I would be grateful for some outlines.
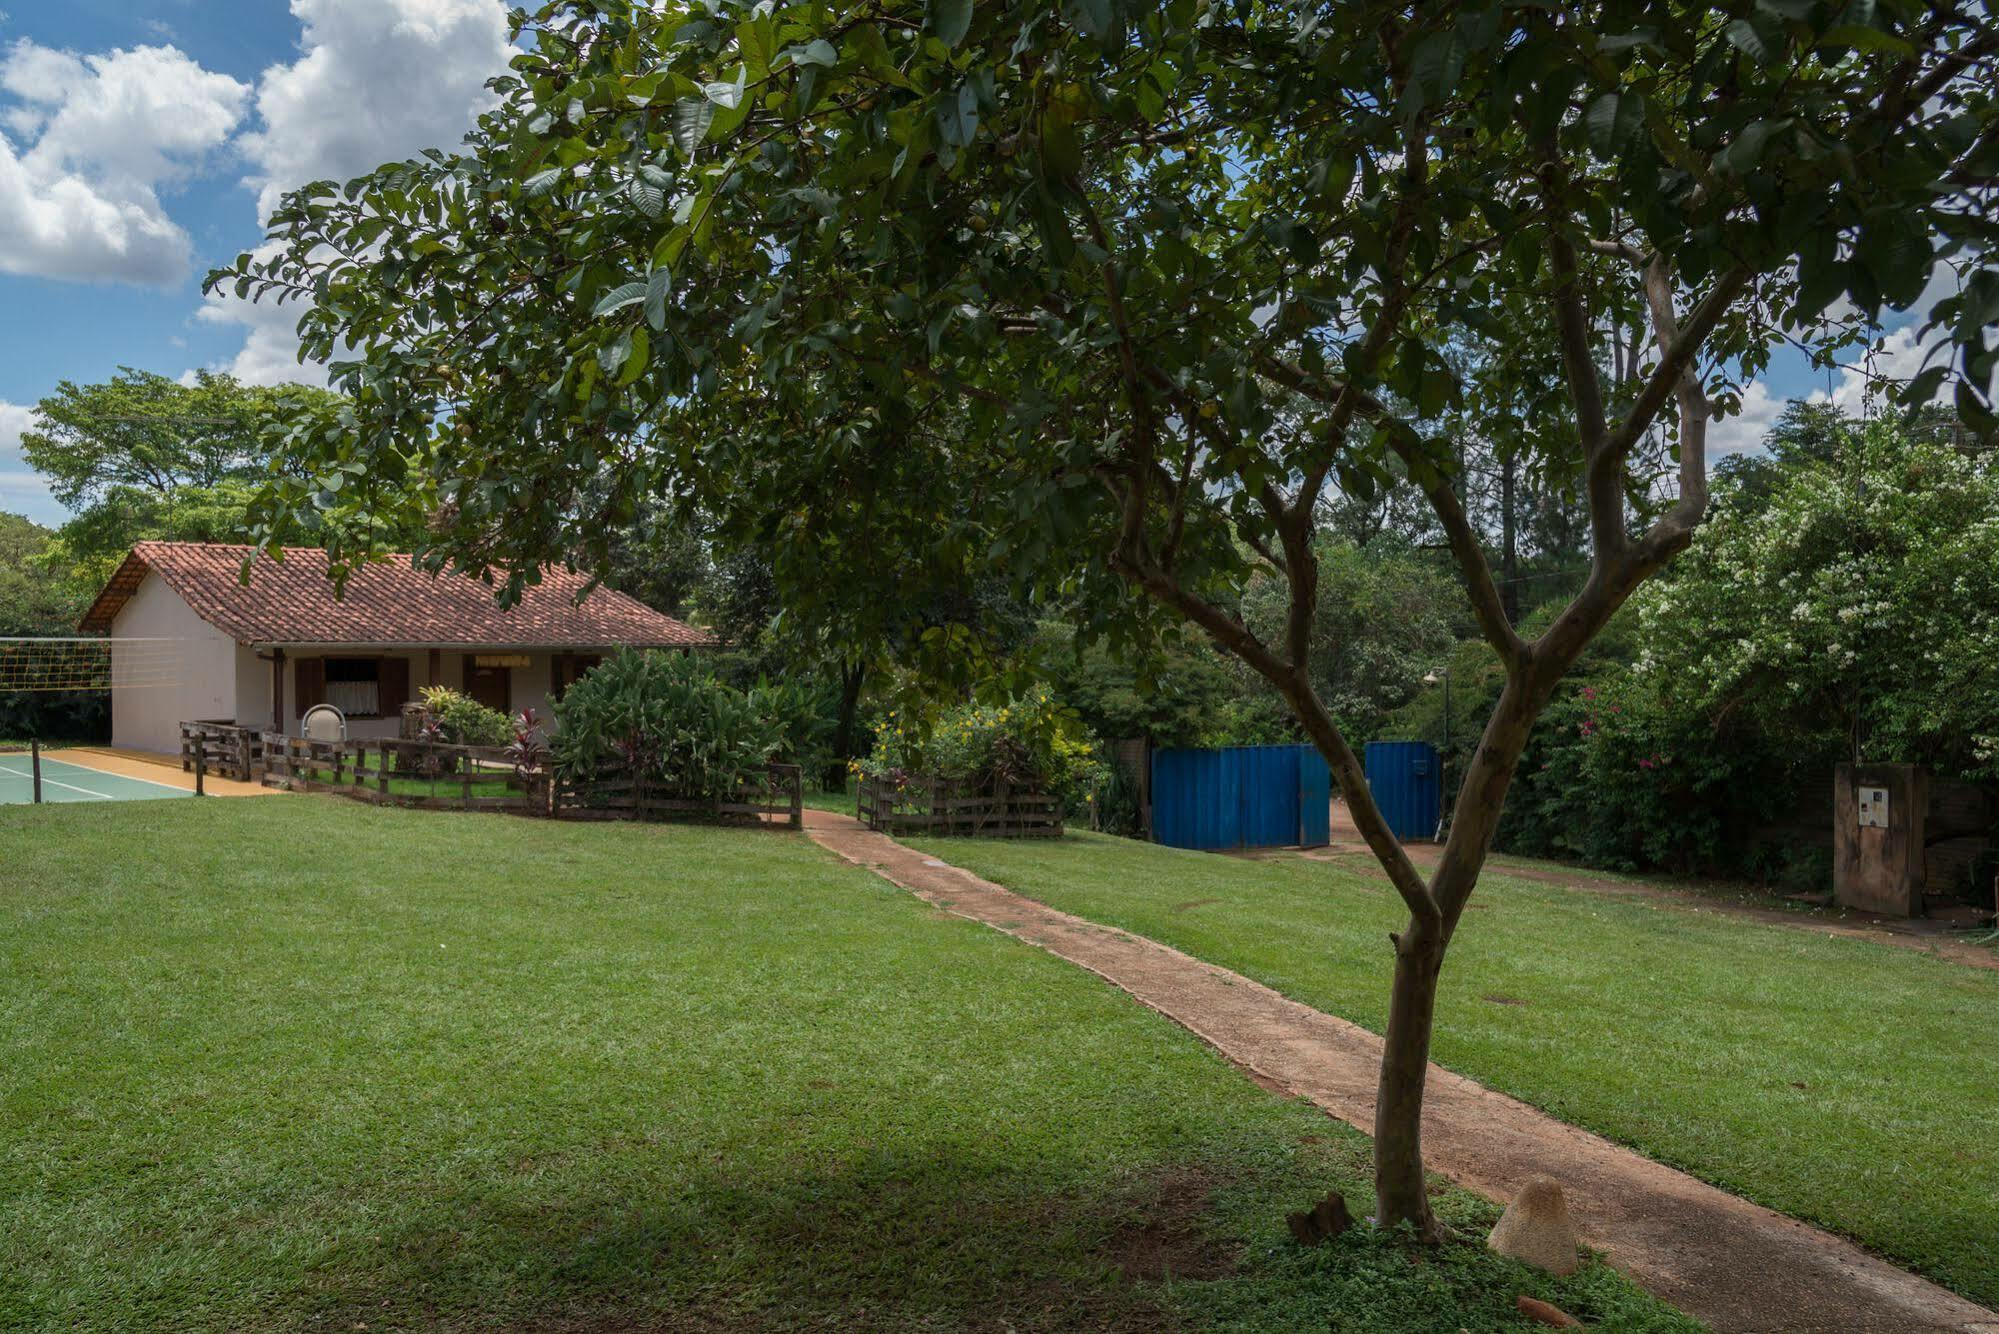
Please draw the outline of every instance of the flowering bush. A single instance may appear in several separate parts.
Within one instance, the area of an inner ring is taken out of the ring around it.
[[[1089,804],[1104,781],[1105,771],[1094,741],[1073,715],[1057,706],[1044,689],[999,705],[965,704],[926,722],[903,710],[893,711],[875,725],[873,752],[850,766],[859,775],[900,789],[914,776],[927,775],[967,781],[984,790],[1002,785],[1017,789],[1043,789],[1059,797],[1073,810]]]
[[[439,734],[434,739],[457,745],[488,747],[504,746],[514,738],[514,729],[507,715],[482,704],[459,691],[443,686],[430,686],[422,688],[421,695],[426,712],[426,725],[434,723]]]

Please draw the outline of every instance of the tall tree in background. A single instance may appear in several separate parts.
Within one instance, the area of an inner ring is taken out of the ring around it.
[[[248,387],[229,376],[200,370],[187,384],[150,372],[122,368],[111,380],[83,386],[66,380],[36,405],[34,423],[22,436],[26,460],[46,481],[53,497],[76,516],[64,524],[47,559],[83,584],[100,583],[136,540],[241,541],[250,499],[265,473],[268,452],[260,436],[299,402],[318,410],[337,410],[339,396],[302,386]]]
[[[79,587],[68,581],[50,578],[44,564],[54,534],[25,518],[11,513],[0,513],[0,637],[24,637],[69,634],[84,607]]]
[[[337,370],[354,406],[296,435],[297,483],[272,488],[261,521],[281,525],[347,469],[395,476],[394,498],[433,513],[432,553],[521,580],[603,517],[582,500],[608,472],[612,513],[685,477],[710,505],[909,569],[938,552],[1077,599],[1089,632],[1139,634],[1165,617],[1191,621],[1277,688],[1329,762],[1409,915],[1397,934],[1375,1129],[1377,1217],[1433,1236],[1419,1136],[1437,984],[1530,729],[1562,676],[1635,589],[1686,546],[1707,508],[1706,425],[1779,336],[1824,338],[1829,309],[1869,319],[1917,300],[1939,258],[1965,266],[1965,289],[1930,312],[1954,341],[1963,415],[1988,424],[1999,283],[1990,195],[1999,171],[1994,29],[1982,7],[1796,3],[1417,6],[1224,0],[770,4],[754,8],[575,0],[525,15],[524,51],[469,147],[296,193],[273,217],[274,252],[210,277],[246,296],[301,297],[305,354],[358,360]],[[1425,494],[1506,683],[1464,776],[1447,845],[1430,875],[1417,870],[1373,806],[1356,753],[1317,692],[1312,661],[1322,494],[1401,474]],[[1457,487],[1451,409],[1508,416],[1536,476],[1585,500],[1590,564],[1581,592],[1531,641],[1515,628]],[[1243,584],[1260,570],[1285,583],[1281,631],[1259,636],[1236,612]],[[1647,438],[1678,450],[1676,493],[1656,501]],[[350,560],[367,554],[359,525],[327,534]],[[892,464],[856,504],[845,490],[874,463]],[[1954,368],[1938,363],[1917,388],[1932,393]]]

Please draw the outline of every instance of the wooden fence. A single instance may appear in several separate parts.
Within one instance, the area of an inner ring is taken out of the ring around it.
[[[654,820],[692,817],[802,828],[802,772],[798,765],[772,764],[730,800],[688,799],[663,788],[643,787],[626,774],[605,773],[589,778],[557,777],[552,769],[520,776],[504,748],[460,746],[395,738],[356,738],[341,742],[322,742],[225,724],[196,722],[181,725],[183,768],[193,770],[198,759],[206,772],[291,791],[333,794],[367,802],[416,808],[510,812],[556,818]]]
[[[856,813],[872,829],[892,835],[934,835],[1009,838],[1060,838],[1064,832],[1061,799],[1041,791],[1018,791],[1002,786],[983,791],[975,790],[967,781],[915,775],[899,787],[877,780],[864,780],[860,786]]]
[[[649,820],[696,817],[728,822],[802,828],[802,769],[797,765],[772,763],[761,777],[744,783],[732,799],[687,797],[660,785],[641,782],[626,772],[606,771],[591,777],[561,776],[556,782],[553,799],[557,814],[565,818]]]
[[[180,725],[182,770],[193,773],[199,761],[206,773],[243,782],[255,782],[264,765],[263,733],[231,723],[197,721]]]
[[[461,746],[383,738],[327,742],[264,734],[263,784],[292,791],[329,793],[372,803],[427,809],[503,811],[539,815],[551,814],[550,784],[543,774],[518,775],[502,748]]]

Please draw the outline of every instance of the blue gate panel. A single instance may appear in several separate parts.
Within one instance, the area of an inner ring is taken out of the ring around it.
[[[1366,782],[1391,831],[1401,840],[1428,840],[1435,837],[1441,815],[1441,768],[1436,748],[1428,742],[1399,741],[1369,742],[1365,749]]]
[[[1330,844],[1330,775],[1327,762],[1315,747],[1301,747],[1299,763],[1300,821],[1300,845],[1306,847],[1322,847]]]
[[[1152,821],[1155,840],[1168,846],[1204,850],[1325,844],[1329,831],[1328,805],[1329,777],[1324,760],[1309,746],[1257,746],[1155,751],[1152,775]]]

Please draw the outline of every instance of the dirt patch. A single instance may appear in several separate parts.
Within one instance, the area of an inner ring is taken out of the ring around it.
[[[1173,906],[1172,911],[1177,912],[1182,912],[1224,901],[1219,898],[1204,898],[1183,902]]]
[[[1722,1331],[1945,1330],[1999,1334],[1999,1316],[1882,1260],[1852,1243],[1734,1196],[1434,1065],[1423,1119],[1430,1168],[1495,1202],[1510,1200],[1530,1177],[1546,1173],[1560,1180],[1583,1240],[1649,1290]],[[1299,1004],[1260,984],[1147,939],[1111,931],[914,852],[850,819],[807,811],[807,830],[816,842],[941,907],[1002,930],[1095,973],[1208,1042],[1229,1060],[1364,1131],[1371,1129],[1380,1038],[1357,1025]]]
[[[1205,1226],[1216,1182],[1204,1170],[1182,1168],[1160,1174],[1134,1202],[1132,1221],[1113,1235],[1103,1249],[1107,1260],[1128,1281],[1155,1282],[1171,1279],[1215,1280],[1234,1273],[1240,1260],[1242,1245],[1214,1237]]]

